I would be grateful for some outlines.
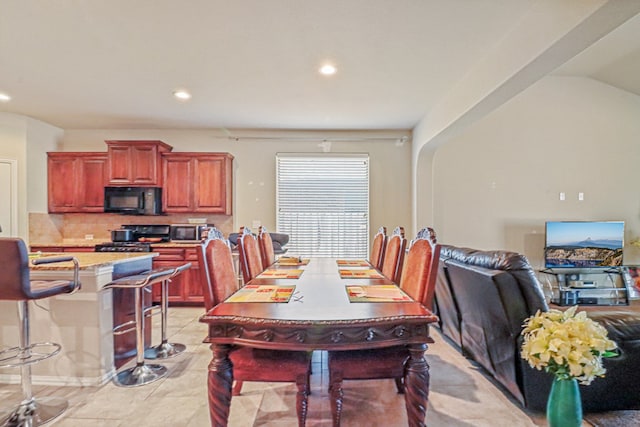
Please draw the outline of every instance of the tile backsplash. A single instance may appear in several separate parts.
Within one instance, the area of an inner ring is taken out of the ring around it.
[[[164,224],[187,223],[189,218],[207,218],[207,223],[212,223],[226,235],[233,232],[233,216],[204,214],[200,213],[184,214],[170,214],[158,216],[128,216],[116,214],[86,213],[60,214],[36,213],[29,213],[29,244],[47,244],[58,243],[68,240],[78,240],[85,239],[87,235],[92,235],[94,240],[111,240],[111,230],[120,228],[124,224]]]

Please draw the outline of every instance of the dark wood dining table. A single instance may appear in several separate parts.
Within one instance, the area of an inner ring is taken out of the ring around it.
[[[437,321],[437,317],[428,309],[418,302],[350,302],[345,286],[392,284],[388,279],[353,278],[341,279],[339,272],[339,268],[334,258],[312,258],[307,265],[273,267],[304,269],[302,275],[298,279],[257,278],[248,283],[252,285],[296,285],[295,291],[288,303],[274,302],[232,302],[228,300],[217,305],[199,319],[208,325],[208,341],[211,345],[213,356],[208,369],[208,393],[211,421],[211,426],[226,426],[230,408],[233,378],[232,367],[228,355],[232,347],[236,345],[265,349],[309,351],[314,350],[329,350],[333,351],[380,348],[406,344],[410,351],[405,377],[405,400],[409,426],[424,426],[429,390],[429,367],[424,357],[427,344],[433,342],[429,332],[429,324]]]

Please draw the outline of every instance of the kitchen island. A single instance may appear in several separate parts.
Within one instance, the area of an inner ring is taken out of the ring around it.
[[[133,312],[133,294],[128,290],[120,293],[102,289],[106,284],[118,278],[150,270],[155,253],[125,253],[65,252],[64,255],[75,256],[79,260],[81,289],[73,294],[64,294],[32,302],[30,313],[31,342],[53,341],[62,345],[61,353],[48,360],[32,366],[34,384],[90,386],[103,384],[115,374],[116,359],[123,354],[130,356],[131,349],[135,349],[135,334],[121,335],[116,341],[112,332],[114,324],[127,319]],[[16,303],[11,301],[0,301],[0,346],[7,347],[18,345],[19,339]],[[31,280],[71,279],[73,273],[73,262],[31,266]],[[20,369],[13,368],[0,370],[0,383],[20,383]],[[49,253],[38,253],[31,256],[54,256],[63,254]]]
[[[186,263],[191,263],[192,267],[175,279],[169,289],[169,305],[178,305],[204,306],[204,298],[200,281],[200,273],[196,252],[199,245],[193,242],[187,243],[183,242],[165,241],[156,243],[150,243],[150,250],[159,254],[153,261],[153,269],[178,267]],[[112,241],[77,239],[65,239],[61,241],[36,243],[31,244],[31,251],[54,252],[94,252],[96,245],[107,244]],[[152,300],[156,303],[161,302],[161,286],[153,286]]]

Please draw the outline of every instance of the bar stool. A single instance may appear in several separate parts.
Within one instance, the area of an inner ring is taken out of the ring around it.
[[[31,344],[30,339],[29,312],[29,301],[46,298],[65,293],[72,293],[80,289],[78,260],[70,256],[46,257],[32,260],[34,265],[73,261],[73,280],[30,280],[29,260],[26,246],[23,240],[18,238],[0,238],[0,263],[2,270],[0,277],[0,300],[17,300],[18,308],[20,342],[19,346],[6,349],[0,352],[0,367],[20,367],[23,400],[8,416],[0,420],[0,426],[40,426],[61,415],[68,408],[68,403],[65,399],[53,397],[35,398],[32,391],[31,365],[47,359],[59,353],[61,349],[61,344],[49,342]]]
[[[176,268],[173,274],[166,280],[162,281],[161,286],[161,344],[154,347],[151,347],[145,350],[144,355],[145,359],[166,359],[177,355],[186,350],[186,346],[184,344],[176,343],[169,343],[167,337],[167,331],[168,295],[168,287],[170,282],[184,271],[191,267],[191,263],[188,263]]]
[[[144,385],[155,381],[167,375],[167,368],[161,365],[153,364],[145,364],[144,359],[144,304],[142,292],[144,288],[166,280],[174,274],[175,268],[167,268],[169,269],[155,270],[136,275],[128,276],[115,280],[105,285],[104,289],[124,288],[129,289],[134,289],[134,294],[135,320],[124,323],[115,327],[113,330],[114,335],[120,335],[135,330],[136,334],[136,366],[121,371],[116,374],[114,378],[114,384],[124,387],[132,387]],[[135,327],[128,327],[134,323]]]

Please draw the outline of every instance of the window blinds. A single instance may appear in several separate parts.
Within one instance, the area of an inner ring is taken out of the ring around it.
[[[289,252],[294,255],[309,257],[367,258],[369,242],[369,155],[360,154],[330,155],[316,154],[278,154],[276,163],[277,189],[277,231],[290,234]]]

